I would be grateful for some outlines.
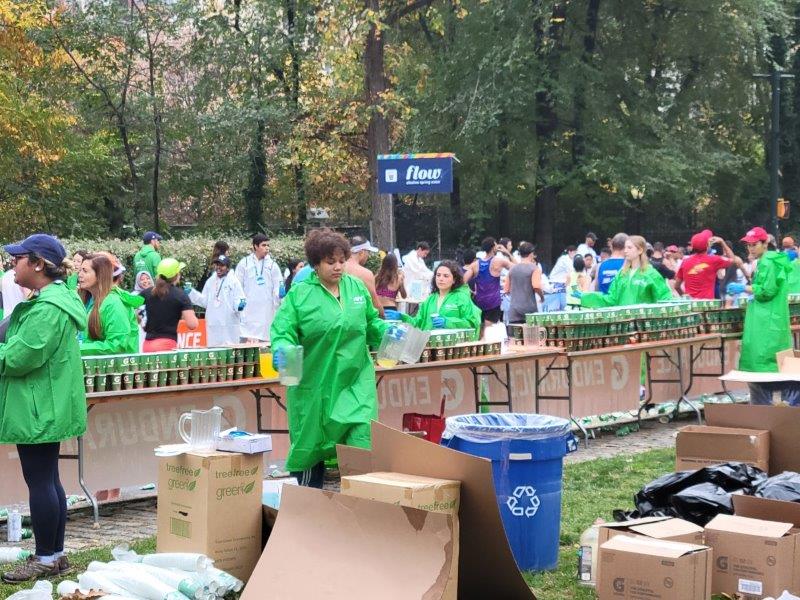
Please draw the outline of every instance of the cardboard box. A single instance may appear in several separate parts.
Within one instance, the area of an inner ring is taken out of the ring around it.
[[[702,545],[703,541],[703,528],[691,522],[676,518],[664,517],[650,517],[621,522],[604,524],[599,527],[598,534],[598,546],[618,535],[639,535],[655,539]]]
[[[797,450],[797,433],[800,429],[800,411],[796,407],[784,406],[772,406],[741,404],[708,404],[704,406],[706,424],[721,427],[730,427],[749,428],[770,431],[769,474],[774,475],[786,471],[800,472],[800,454]]]
[[[800,374],[800,351],[790,349],[776,353],[776,359],[780,373],[793,374]]]
[[[405,506],[431,512],[454,515],[454,529],[452,553],[454,561],[442,599],[453,600],[457,599],[459,540],[458,514],[460,506],[460,481],[431,478],[398,473],[377,472],[361,475],[341,477],[341,494],[359,497],[401,506]]]
[[[676,441],[676,471],[689,470],[696,470],[710,465],[733,461],[748,463],[766,472],[769,468],[769,432],[765,430],[693,425],[689,425],[679,430]]]
[[[772,521],[727,515],[718,515],[705,527],[706,544],[713,548],[715,559],[712,571],[712,594],[737,594],[744,600],[754,600],[769,596],[777,597],[785,590],[798,590],[798,572],[797,565],[800,535],[793,527],[792,523]]]
[[[396,600],[421,599],[437,600],[442,598],[453,563],[451,548],[454,530],[454,517],[300,486],[286,486],[283,491],[282,504],[267,546],[241,596],[241,600],[333,599],[350,600]]]
[[[261,454],[249,455],[221,452],[191,453],[161,458],[159,464],[157,522],[157,552],[198,552],[206,554],[215,561],[215,566],[246,581],[258,560],[261,550],[262,513],[261,496],[263,475]]]
[[[711,577],[712,551],[706,546],[652,539],[638,536],[618,535],[601,545],[599,550],[597,590],[598,600],[707,600],[711,594]]]
[[[790,523],[796,528],[800,528],[800,503],[769,499],[752,496],[738,495],[732,495],[734,512],[738,516],[748,517],[758,519]]]

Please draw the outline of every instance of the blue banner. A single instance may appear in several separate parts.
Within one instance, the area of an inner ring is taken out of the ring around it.
[[[449,153],[440,154],[395,154],[378,156],[378,192],[383,194],[451,193],[453,188],[452,184],[454,155]]]

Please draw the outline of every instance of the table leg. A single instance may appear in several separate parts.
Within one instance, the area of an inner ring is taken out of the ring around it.
[[[83,437],[79,436],[77,439],[77,447],[78,473],[79,485],[86,495],[92,507],[94,520],[93,526],[96,530],[100,527],[99,520],[99,510],[97,502],[93,494],[89,491],[84,479]]]

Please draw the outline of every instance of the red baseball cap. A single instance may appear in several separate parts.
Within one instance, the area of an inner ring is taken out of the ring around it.
[[[690,245],[694,251],[703,252],[708,249],[708,243],[713,234],[711,230],[705,229],[699,233],[695,234],[691,239]]]
[[[768,239],[768,234],[763,228],[759,227],[752,227],[741,240],[746,243],[766,242]]]

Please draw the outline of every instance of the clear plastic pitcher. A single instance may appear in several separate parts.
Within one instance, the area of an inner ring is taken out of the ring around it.
[[[288,346],[284,347],[285,364],[279,370],[280,384],[287,386],[297,386],[302,378],[303,370],[303,347],[299,345],[294,346]]]
[[[390,335],[388,330],[384,335],[377,353],[377,362],[380,367],[391,367],[401,362],[412,364],[417,363],[428,341],[430,335],[430,331],[423,331],[406,324],[391,326],[395,331],[399,330],[402,333]]]
[[[546,328],[535,325],[528,325],[526,324],[522,326],[523,334],[523,346],[537,347],[545,345],[547,338],[547,332]]]
[[[215,406],[208,410],[192,410],[191,413],[183,413],[179,420],[178,427],[178,431],[182,439],[191,446],[192,450],[215,450],[221,427],[222,409]],[[191,422],[191,433],[187,433],[185,426],[187,422]]]

